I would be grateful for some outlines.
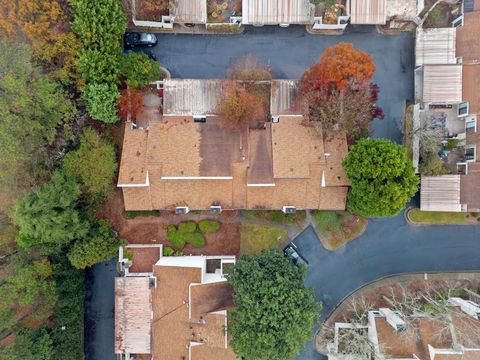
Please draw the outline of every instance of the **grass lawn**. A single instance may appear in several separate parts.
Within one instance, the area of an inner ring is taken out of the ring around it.
[[[361,234],[367,222],[365,218],[353,215],[347,212],[333,211],[312,211],[312,217],[317,230],[319,232],[322,243],[328,250],[335,250],[347,243],[347,242],[356,238]]]
[[[263,225],[245,223],[243,224],[240,247],[241,254],[256,254],[262,251],[262,250],[277,247],[281,240],[285,238],[288,234],[287,230]]]
[[[294,214],[285,214],[279,210],[244,210],[243,213],[247,218],[252,219],[258,219],[268,221],[274,223],[280,224],[293,225],[301,223],[306,219],[306,211],[298,211]]]
[[[153,211],[124,211],[123,213],[123,217],[126,219],[132,219],[137,217],[141,217],[156,216],[156,217],[160,216],[160,211],[156,210],[151,210]]]
[[[413,208],[408,211],[408,217],[413,223],[426,224],[440,224],[463,223],[475,223],[480,222],[480,215],[475,213],[451,212],[422,211],[416,208]]]

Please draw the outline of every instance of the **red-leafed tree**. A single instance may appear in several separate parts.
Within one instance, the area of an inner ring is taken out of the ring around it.
[[[225,127],[239,129],[247,127],[256,122],[267,120],[268,105],[263,96],[259,96],[255,90],[244,84],[235,81],[231,81],[227,83],[218,106],[216,112]]]
[[[130,114],[131,119],[135,119],[137,115],[141,114],[143,111],[143,91],[136,89],[122,89],[118,107],[118,116],[123,119],[127,119]]]
[[[376,106],[379,90],[378,86],[371,81],[375,68],[372,58],[368,53],[357,50],[350,43],[341,43],[327,49],[322,55],[319,62],[310,67],[301,77],[299,87],[301,104],[304,110],[304,116],[319,133],[325,130],[340,130],[346,132],[349,143],[353,143],[359,138],[367,134],[370,122],[375,118],[383,118],[383,110]]]

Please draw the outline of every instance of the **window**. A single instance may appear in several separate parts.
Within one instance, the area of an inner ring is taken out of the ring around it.
[[[468,115],[469,109],[469,103],[467,102],[463,102],[458,105],[458,116],[461,117]]]

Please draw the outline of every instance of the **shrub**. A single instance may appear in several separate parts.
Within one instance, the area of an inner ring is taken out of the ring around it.
[[[92,118],[108,123],[113,123],[118,121],[117,108],[120,95],[119,91],[116,85],[103,84],[97,83],[92,83],[87,85],[83,94],[83,99],[86,103],[87,111]]]
[[[175,254],[175,250],[171,247],[163,247],[163,256],[173,256]]]
[[[195,232],[197,228],[197,224],[195,222],[191,221],[186,221],[188,222],[183,222],[178,225],[178,231],[185,233],[191,233]]]
[[[194,232],[196,233],[191,233],[185,234],[185,241],[190,244],[194,247],[197,248],[201,248],[205,246],[205,238],[202,233]]]
[[[155,61],[148,58],[146,54],[142,52],[133,52],[131,51],[123,58],[121,71],[123,76],[125,76],[127,84],[132,87],[138,88],[146,85],[154,81],[163,79],[165,75],[160,68],[159,64]]]
[[[184,235],[176,229],[174,225],[169,225],[167,228],[167,236],[169,241],[173,246],[175,248],[179,250],[183,249],[185,245],[185,240],[182,235]]]
[[[198,225],[201,232],[204,233],[213,233],[217,232],[220,228],[221,226],[220,222],[213,220],[201,220]]]

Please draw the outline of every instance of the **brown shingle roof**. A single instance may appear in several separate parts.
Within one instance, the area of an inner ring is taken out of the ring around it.
[[[348,151],[345,133],[329,133],[322,136],[303,123],[303,116],[292,116],[280,116],[279,123],[265,123],[265,129],[251,129],[243,133],[222,127],[217,116],[208,116],[206,123],[195,123],[192,116],[169,116],[160,121],[151,122],[147,130],[130,130],[127,123],[120,173],[136,175],[137,171],[148,171],[149,187],[123,188],[126,210],[168,209],[178,206],[188,206],[192,209],[207,209],[215,203],[226,209],[239,208],[256,208],[279,209],[286,205],[293,205],[299,208],[345,208],[345,195],[349,183],[341,164]],[[134,150],[142,145],[143,140],[142,161],[138,161],[138,153]],[[344,187],[346,188],[321,191],[323,178],[327,190],[331,187]],[[254,189],[246,184],[263,185],[275,185]],[[325,200],[319,198],[323,192]],[[119,181],[119,186],[125,184]]]
[[[138,130],[133,129],[131,125],[127,123],[125,126],[125,131],[123,143],[121,160],[118,181],[119,184],[145,184],[147,177],[146,163],[147,143],[149,136],[148,131]]]
[[[470,104],[470,113],[480,113],[480,88],[478,84],[480,81],[480,42],[478,39],[478,34],[480,34],[480,1],[476,0],[476,11],[464,14],[464,26],[457,28],[457,35],[456,52],[458,57],[462,57],[463,61],[463,96]]]
[[[278,123],[272,124],[273,172],[275,178],[308,178],[310,174],[310,164],[320,162],[324,162],[324,150],[323,141],[313,128],[303,125],[303,116],[296,117],[281,117]]]
[[[217,283],[198,285],[201,281],[201,268],[195,268],[168,266],[155,266],[154,273],[157,277],[157,287],[154,291],[153,300],[153,309],[154,313],[152,339],[154,360],[163,360],[189,359],[189,351],[188,346],[192,341],[199,344],[192,347],[192,360],[222,359],[233,360],[237,357],[230,348],[226,346],[224,329],[226,318],[224,313],[211,313],[222,309],[223,306],[231,306],[232,300],[231,290],[226,283]],[[191,297],[192,315],[190,319],[188,305]]]

